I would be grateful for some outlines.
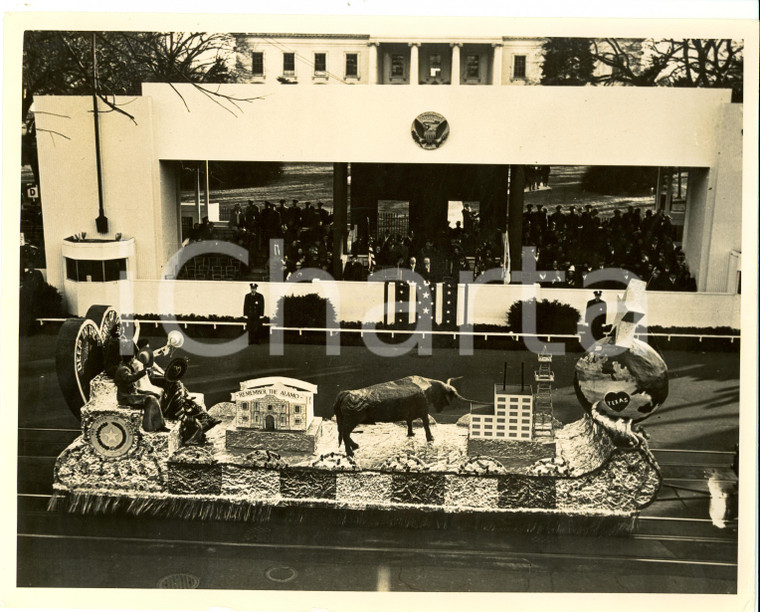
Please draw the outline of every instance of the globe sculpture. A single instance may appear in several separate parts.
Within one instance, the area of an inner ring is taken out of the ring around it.
[[[646,343],[635,338],[636,329],[646,310],[646,287],[644,281],[632,280],[618,304],[617,315],[610,335],[593,344],[578,361],[575,369],[574,386],[578,399],[593,421],[605,428],[616,442],[625,446],[642,446],[647,436],[636,424],[651,415],[665,400],[668,394],[667,368],[661,356]]]
[[[662,358],[652,347],[634,338],[628,348],[617,346],[611,337],[605,337],[599,341],[577,362],[575,370],[575,392],[582,406],[589,412],[594,404],[599,412],[615,418],[625,418],[639,421],[650,416],[665,400],[668,394],[667,368]]]

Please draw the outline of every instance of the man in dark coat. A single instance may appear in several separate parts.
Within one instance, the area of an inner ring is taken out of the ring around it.
[[[255,283],[250,283],[250,293],[245,296],[244,305],[244,315],[248,320],[247,329],[248,327],[248,338],[249,344],[260,344],[259,334],[261,325],[261,320],[264,314],[264,306],[265,304],[263,296],[256,291],[258,285]]]
[[[356,255],[349,255],[349,260],[346,264],[343,276],[343,280],[350,281],[359,281],[363,280],[363,268]]]
[[[142,426],[146,432],[167,431],[159,403],[159,396],[153,392],[140,389],[135,384],[139,379],[148,374],[148,369],[137,370],[132,364],[133,356],[128,350],[122,356],[122,361],[116,368],[113,377],[117,390],[117,402],[121,405],[141,409],[143,413]]]
[[[600,340],[604,335],[603,328],[606,323],[607,304],[601,299],[602,291],[594,290],[594,299],[587,302],[585,317],[585,321],[594,340]]]

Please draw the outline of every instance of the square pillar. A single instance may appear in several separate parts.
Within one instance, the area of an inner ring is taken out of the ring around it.
[[[411,49],[410,58],[410,65],[409,84],[415,86],[419,85],[419,43],[408,43]]]
[[[503,45],[498,43],[493,44],[492,80],[492,84],[498,86],[502,84],[502,75],[503,49]]]
[[[345,240],[347,221],[348,191],[347,189],[348,169],[348,164],[345,162],[334,162],[333,167],[333,264],[332,274],[335,279],[341,279],[343,265],[342,260],[342,256],[345,250]]]
[[[369,56],[369,72],[368,74],[369,84],[378,84],[378,47],[378,42],[368,42]]]
[[[451,67],[451,85],[460,85],[461,67],[460,51],[462,44],[460,43],[451,43],[452,50]]]

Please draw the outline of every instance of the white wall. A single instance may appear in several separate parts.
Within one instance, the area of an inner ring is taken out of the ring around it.
[[[725,104],[717,146],[715,168],[716,180],[710,196],[714,199],[712,223],[708,225],[709,231],[708,262],[704,287],[699,288],[709,292],[727,291],[731,250],[741,250],[742,202],[742,135],[743,131],[742,112],[743,105]]]
[[[740,308],[741,296],[720,293],[706,294],[702,293],[649,291],[645,293],[647,301],[647,314],[640,324],[647,325],[691,327],[707,327],[728,326],[740,329]],[[506,314],[511,304],[521,299],[556,300],[576,308],[584,316],[587,301],[593,298],[592,290],[574,289],[552,289],[530,286],[488,284],[484,285],[470,286],[471,306],[470,321],[483,324],[506,324]],[[602,299],[608,304],[608,322],[612,323],[617,306],[617,298],[623,294],[622,290],[603,290]]]
[[[168,255],[177,248],[177,214],[172,174],[162,160],[186,159],[443,163],[616,164],[711,167],[706,203],[717,208],[715,215],[704,215],[711,243],[702,246],[705,289],[725,290],[729,250],[742,248],[739,239],[741,204],[741,106],[725,104],[731,92],[710,89],[551,87],[279,87],[266,97],[241,104],[234,116],[188,84],[175,84],[184,100],[167,84],[143,84],[144,97],[116,99],[135,119],[114,112],[102,114],[102,155],[106,214],[110,220],[110,236],[117,232],[136,238],[136,279],[157,279]],[[61,244],[64,237],[83,231],[96,237],[97,193],[91,98],[84,96],[43,96],[35,98],[48,275],[50,284],[63,288]],[[414,143],[409,132],[414,116],[427,109],[444,113],[452,130],[447,141],[439,150],[425,151]],[[242,98],[261,95],[257,85],[224,85],[221,91]],[[707,281],[715,269],[716,281]]]
[[[118,101],[130,103],[123,108],[135,116],[137,124],[118,112],[101,113],[101,154],[103,174],[104,212],[109,221],[109,234],[97,234],[95,220],[98,215],[98,198],[92,106],[92,97],[74,96],[35,96],[36,121],[38,132],[38,148],[48,282],[60,288],[65,275],[61,247],[63,238],[84,231],[88,237],[113,238],[117,232],[136,239],[136,273],[138,277],[155,277],[163,263],[156,256],[164,251],[156,216],[161,214],[157,192],[157,164],[154,154],[150,98],[126,98]]]
[[[506,38],[503,43],[503,47],[497,47],[496,51],[502,53],[502,68],[501,83],[513,85],[536,85],[540,83],[542,74],[543,52],[542,47],[544,39],[518,39]],[[514,78],[514,59],[516,55],[526,56],[526,75],[524,79]]]
[[[733,291],[728,282],[731,252],[741,250],[742,198],[742,104],[725,104],[721,110],[721,119],[710,169],[690,169],[684,235],[684,250],[688,262],[696,277],[698,290],[712,292]]]
[[[250,289],[247,282],[136,280],[133,285],[133,304],[126,283],[74,283],[66,281],[67,294],[72,296],[68,306],[79,316],[83,316],[92,304],[111,304],[123,312],[189,315],[243,316],[243,298]],[[710,327],[725,326],[740,328],[740,296],[725,294],[701,294],[678,292],[646,292],[648,314],[642,325]],[[383,282],[323,282],[311,283],[259,283],[259,292],[265,297],[265,315],[270,317],[274,314],[278,298],[283,295],[303,295],[313,293],[330,298],[338,311],[338,319],[345,321],[383,321]],[[470,323],[506,325],[506,314],[512,303],[535,296],[540,300],[555,300],[572,305],[583,315],[588,300],[593,297],[590,290],[550,289],[516,285],[482,285],[470,284]],[[620,291],[603,291],[602,299],[608,303],[608,321],[612,322]],[[120,306],[120,297],[127,300]]]
[[[297,84],[311,86],[316,82],[337,85],[345,83],[346,53],[356,53],[358,57],[358,78],[351,81],[360,84],[367,84],[369,80],[369,50],[366,37],[348,38],[342,40],[314,37],[305,38],[240,36],[237,40],[237,59],[244,71],[250,73],[252,61],[251,53],[255,51],[264,53],[264,77],[260,78],[247,77],[260,86],[282,87],[277,80],[283,73],[283,53],[291,52],[295,54],[295,73]],[[326,57],[328,77],[326,81],[314,78],[314,53],[326,53]]]
[[[386,162],[409,163],[508,163],[570,165],[647,165],[709,167],[713,162],[723,103],[729,101],[729,90],[671,88],[575,87],[391,87],[373,84],[365,87],[279,87],[268,90],[265,98],[245,103],[235,117],[186,83],[176,85],[190,108],[190,112],[168,84],[145,83],[142,92],[152,98],[156,129],[154,155],[160,159],[183,159]],[[437,111],[449,119],[450,137],[440,149],[426,152],[413,142],[410,133],[412,120],[423,111]],[[224,85],[222,92],[241,98],[261,95],[263,90],[255,85]]]
[[[688,173],[687,202],[684,223],[683,242],[682,247],[686,257],[690,270],[695,277],[698,289],[703,289],[706,277],[708,253],[704,250],[709,244],[705,237],[709,234],[709,227],[705,224],[712,223],[713,218],[711,207],[715,200],[708,199],[710,191],[710,170],[705,168],[691,168]]]

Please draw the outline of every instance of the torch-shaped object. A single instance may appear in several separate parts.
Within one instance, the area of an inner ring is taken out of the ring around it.
[[[153,351],[153,356],[158,357],[166,355],[171,355],[176,348],[180,348],[184,343],[184,336],[180,330],[173,330],[169,332],[167,339],[167,343],[162,347]]]

